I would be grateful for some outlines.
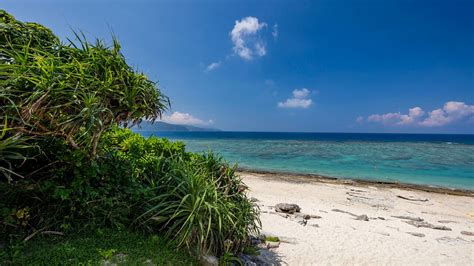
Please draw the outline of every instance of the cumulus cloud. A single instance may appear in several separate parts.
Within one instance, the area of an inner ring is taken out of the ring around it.
[[[176,112],[178,111],[174,112],[170,115],[164,115],[163,114],[162,121],[169,123],[183,125],[191,125],[206,126],[210,125],[214,123],[213,120],[211,120],[205,121],[195,117],[188,113],[186,113]]]
[[[213,62],[207,66],[205,71],[208,72],[209,72],[216,69],[220,67],[221,63],[220,61],[216,62]]]
[[[313,104],[312,99],[309,98],[310,91],[305,88],[301,88],[303,89],[296,89],[292,91],[293,96],[292,98],[288,98],[286,101],[282,102],[278,102],[278,107],[283,108],[307,108]]]
[[[441,126],[457,121],[467,119],[474,119],[474,105],[468,105],[463,102],[457,102],[451,101],[444,104],[443,108],[433,110],[433,111],[429,112],[428,117],[419,124],[430,127]]]
[[[370,122],[378,122],[387,125],[414,125],[430,127],[442,126],[459,121],[470,119],[474,119],[474,105],[468,105],[463,102],[450,101],[445,103],[443,107],[429,112],[426,116],[424,111],[419,107],[410,108],[407,114],[403,114],[399,112],[395,113],[377,114],[370,115],[366,120]]]
[[[249,16],[235,21],[235,25],[230,33],[231,39],[233,43],[233,50],[235,54],[246,60],[252,60],[255,55],[260,56],[264,56],[266,53],[266,49],[265,45],[258,36],[258,32],[263,28],[267,26],[267,24],[263,22],[259,22],[258,18]]]

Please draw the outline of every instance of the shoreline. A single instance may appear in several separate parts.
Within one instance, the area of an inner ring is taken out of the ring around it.
[[[305,182],[310,183],[314,182],[319,183],[349,185],[363,187],[372,186],[380,188],[394,188],[408,190],[419,191],[442,194],[461,196],[474,197],[474,190],[467,189],[453,188],[430,185],[426,185],[406,183],[385,181],[380,181],[352,178],[341,178],[321,175],[315,174],[303,173],[283,172],[267,170],[263,170],[243,168],[237,167],[237,173],[242,175],[249,174],[256,174],[268,179],[297,183],[301,183]]]

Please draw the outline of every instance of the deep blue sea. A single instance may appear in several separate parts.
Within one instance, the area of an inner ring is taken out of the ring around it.
[[[300,173],[309,173],[335,177],[420,184],[455,188],[474,189],[474,135],[401,134],[370,134],[348,133],[289,133],[255,132],[168,132],[136,131],[145,136],[155,136],[167,138],[174,141],[181,141],[185,142],[189,151],[205,151],[212,150],[218,153],[231,163],[238,163],[239,167],[248,169]]]

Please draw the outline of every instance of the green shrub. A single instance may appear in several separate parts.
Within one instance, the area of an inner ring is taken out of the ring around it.
[[[60,141],[40,145],[48,151],[55,151],[36,158],[36,164],[44,164],[43,158],[58,162],[49,171],[8,185],[0,185],[0,196],[4,199],[0,204],[0,208],[4,214],[2,229],[12,237],[23,237],[32,232],[30,228],[44,228],[66,232],[72,232],[86,228],[114,227],[119,229],[132,227],[153,232],[167,232],[170,238],[176,239],[178,245],[186,247],[191,251],[223,254],[225,241],[231,241],[231,251],[240,251],[247,243],[249,234],[256,234],[259,225],[257,208],[245,196],[245,187],[235,172],[235,167],[229,167],[221,158],[211,154],[196,154],[186,152],[182,143],[153,137],[145,138],[127,129],[116,128],[104,134],[101,140],[100,155],[96,160],[90,161],[87,155],[78,151],[70,151],[68,145]],[[22,173],[38,167],[30,162],[20,169]],[[17,217],[18,210],[28,214],[24,217]]]
[[[224,247],[227,240],[232,251],[239,251],[247,244],[248,236],[257,232],[259,227],[257,211],[247,198],[244,192],[245,188],[235,173],[235,167],[230,167],[221,161],[222,159],[211,154],[203,155],[194,154],[188,162],[178,157],[173,160],[171,170],[162,178],[163,183],[157,187],[158,196],[147,202],[146,211],[140,218],[142,224],[161,230],[163,229],[167,231],[168,236],[175,238],[179,246],[184,246],[199,253],[208,253],[221,254],[225,252]]]

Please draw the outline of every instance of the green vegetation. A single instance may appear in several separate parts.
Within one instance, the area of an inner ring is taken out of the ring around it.
[[[274,236],[266,236],[265,239],[265,241],[274,242],[279,242],[280,240],[278,237]]]
[[[71,241],[80,247],[83,241],[95,241],[94,237],[85,239],[80,232],[95,232],[102,230],[112,230],[126,234],[164,235],[177,247],[185,249],[195,255],[208,253],[231,258],[248,245],[248,236],[259,232],[258,210],[246,197],[245,188],[233,167],[214,154],[187,153],[183,144],[153,137],[147,139],[124,128],[140,123],[142,119],[157,119],[169,106],[168,98],[145,75],[130,68],[121,53],[118,41],[114,38],[112,48],[100,41],[90,44],[83,35],[75,34],[76,39],[64,44],[46,28],[37,24],[20,22],[0,9],[0,250],[7,261],[15,262],[18,250],[11,247],[23,247],[23,242],[27,240],[23,252],[28,252],[29,241],[48,241],[44,232],[64,233],[64,239],[50,250],[61,249],[63,241]],[[131,244],[118,247],[103,245],[93,256],[110,257]],[[79,257],[87,262],[89,257]]]
[[[40,236],[29,241],[23,244],[11,247],[7,252],[11,259],[10,263],[17,265],[73,265],[84,264],[97,265],[101,264],[106,260],[120,264],[130,264],[135,265],[146,264],[147,261],[159,265],[192,265],[197,263],[194,259],[184,252],[177,251],[164,237],[146,235],[138,232],[122,231],[104,229],[88,232],[83,232],[66,237],[58,236]]]

